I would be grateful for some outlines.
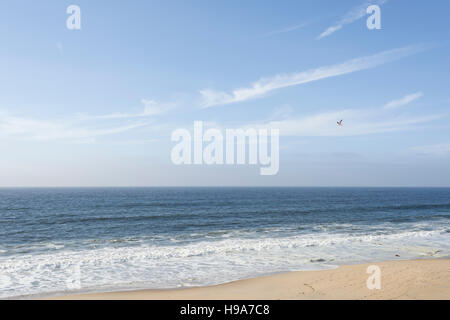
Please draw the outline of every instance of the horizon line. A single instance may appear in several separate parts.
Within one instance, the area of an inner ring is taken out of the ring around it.
[[[271,186],[260,186],[256,185],[240,186],[210,186],[204,185],[206,186],[0,186],[0,189],[38,189],[75,188],[84,188],[88,189],[101,188],[450,188],[450,186],[421,186],[417,185],[411,186],[404,186],[400,185],[396,186],[372,186],[368,185],[356,186],[336,186],[330,185],[310,186],[306,185],[290,186],[277,185]]]

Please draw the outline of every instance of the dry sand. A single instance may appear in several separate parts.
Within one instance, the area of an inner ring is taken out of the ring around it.
[[[284,299],[450,299],[450,259],[433,259],[427,260],[393,261],[359,265],[349,265],[330,270],[293,272],[258,278],[241,280],[216,286],[166,290],[147,290],[103,293],[72,295],[57,297],[51,299],[105,299],[112,300],[121,299],[171,300],[187,300],[244,299],[267,300]],[[381,289],[368,290],[366,282],[370,274],[366,273],[369,265],[379,266],[381,273]]]

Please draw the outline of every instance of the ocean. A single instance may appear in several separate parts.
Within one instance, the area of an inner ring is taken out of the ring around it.
[[[175,288],[217,284],[245,278],[297,270],[316,270],[332,268],[345,264],[373,262],[400,259],[450,257],[450,188],[219,188],[0,188],[0,298],[58,295],[76,292],[91,292],[155,288]]]

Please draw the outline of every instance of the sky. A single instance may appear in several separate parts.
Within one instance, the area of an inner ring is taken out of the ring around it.
[[[0,7],[0,187],[61,186],[450,186],[450,42],[450,2],[445,0],[425,1],[390,0],[249,1],[171,1],[3,0]],[[172,132],[180,127],[192,131],[194,121],[203,121],[209,128],[280,128],[280,171],[274,176],[261,176],[256,165],[175,165],[171,160]],[[69,30],[66,25],[69,5],[78,5],[81,11],[81,30]],[[365,21],[371,16],[365,10],[371,4],[381,8],[381,29],[369,30]],[[343,118],[343,127],[335,124]]]

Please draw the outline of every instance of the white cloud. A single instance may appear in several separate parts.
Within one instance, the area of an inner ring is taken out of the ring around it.
[[[390,117],[374,120],[373,117],[376,113],[372,112],[363,112],[356,110],[348,109],[339,111],[324,113],[303,117],[295,118],[279,121],[271,121],[267,123],[259,125],[251,125],[251,127],[262,128],[276,128],[280,129],[280,134],[287,136],[301,136],[305,137],[320,136],[353,136],[383,133],[413,129],[415,125],[432,121],[440,118],[443,116],[437,115],[414,117],[402,117],[390,118]],[[343,127],[337,127],[336,122],[341,119],[345,119]]]
[[[72,116],[56,119],[38,119],[14,115],[10,113],[0,111],[0,139],[9,138],[25,140],[40,141],[64,140],[76,143],[93,143],[97,137],[119,134],[154,123],[153,117],[163,114],[179,106],[182,96],[175,96],[174,101],[167,103],[162,103],[154,100],[142,99],[143,110],[138,112],[119,112],[101,115],[97,115],[83,114],[79,113]],[[152,125],[152,129],[161,128],[162,124]]]
[[[41,120],[12,116],[5,113],[0,113],[0,138],[14,138],[24,140],[46,141],[57,140],[70,140],[74,142],[91,142],[97,137],[121,133],[147,125],[149,122],[135,122],[117,126],[99,126],[98,124],[93,128],[85,125],[81,125],[69,120],[53,120],[55,121]]]
[[[273,77],[263,78],[253,83],[250,87],[235,89],[230,93],[209,89],[199,90],[203,100],[202,107],[208,107],[228,104],[245,101],[251,99],[262,96],[271,91],[283,88],[302,84],[326,78],[338,76],[376,67],[381,65],[420,52],[426,48],[422,45],[414,45],[386,51],[369,56],[362,57],[350,60],[343,63],[334,65],[321,67],[301,72],[289,74],[280,74]]]
[[[430,122],[444,117],[444,115],[405,116],[401,114],[394,113],[394,109],[388,110],[381,108],[373,109],[347,109],[321,113],[300,117],[292,117],[278,121],[268,121],[264,123],[250,125],[247,127],[260,128],[267,128],[280,129],[280,134],[287,136],[311,137],[328,136],[356,136],[361,135],[376,134],[414,129],[419,124]],[[343,126],[337,126],[337,121],[343,119]]]
[[[294,109],[289,105],[284,105],[276,108],[275,109],[271,117],[273,119],[284,119],[290,117],[294,111]]]
[[[177,103],[163,103],[157,102],[153,100],[142,99],[141,102],[144,106],[144,108],[141,112],[131,113],[114,113],[103,115],[88,115],[80,114],[79,117],[83,119],[116,119],[137,118],[144,117],[157,116],[167,112],[172,109],[176,107]]]
[[[144,105],[144,109],[143,114],[146,116],[152,116],[159,115],[165,113],[174,107],[174,104],[164,104],[158,103],[154,100],[150,100],[142,99],[141,101]]]
[[[320,39],[327,36],[332,34],[333,33],[341,29],[342,27],[342,25],[335,25],[337,26],[332,26],[327,29],[321,34],[319,36],[317,39]]]
[[[386,109],[389,109],[398,108],[406,105],[422,97],[423,95],[423,93],[421,92],[417,92],[412,94],[407,95],[400,99],[390,101],[382,108]]]
[[[303,23],[299,24],[281,29],[272,31],[265,34],[263,35],[266,37],[267,37],[283,33],[291,32],[296,30],[307,26],[309,24],[307,23]]]
[[[329,27],[316,38],[321,39],[330,35],[339,30],[343,28],[343,26],[354,22],[364,17],[366,14],[367,7],[370,5],[378,5],[380,6],[387,2],[387,0],[379,0],[375,1],[368,1],[363,4],[353,8],[340,19],[336,24]]]
[[[450,144],[444,144],[437,144],[433,145],[419,146],[411,148],[411,150],[415,152],[423,155],[440,156],[450,155]]]

